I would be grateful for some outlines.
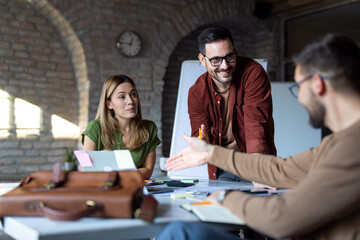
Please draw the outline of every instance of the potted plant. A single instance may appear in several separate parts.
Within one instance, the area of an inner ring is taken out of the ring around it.
[[[67,155],[65,161],[63,163],[62,169],[68,171],[75,170],[76,164],[76,158],[74,154],[74,151],[72,150],[66,149],[67,151]]]

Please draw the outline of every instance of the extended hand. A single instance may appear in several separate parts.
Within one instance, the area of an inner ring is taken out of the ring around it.
[[[190,143],[190,145],[174,155],[170,157],[164,167],[168,170],[179,170],[190,167],[201,165],[207,163],[209,160],[213,147],[205,142],[196,138],[192,138],[187,136],[183,134],[183,139]]]

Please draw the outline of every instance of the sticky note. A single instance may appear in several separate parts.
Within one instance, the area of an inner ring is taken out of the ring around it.
[[[199,182],[199,180],[197,179],[181,179],[181,182],[186,183],[192,183]]]
[[[93,162],[90,157],[88,153],[85,151],[80,150],[76,150],[75,152],[74,150],[74,153],[76,156],[79,163],[81,167],[91,167],[93,166]]]
[[[169,195],[171,196],[170,197],[173,199],[178,199],[189,198],[194,197],[194,195],[189,193],[173,193]]]

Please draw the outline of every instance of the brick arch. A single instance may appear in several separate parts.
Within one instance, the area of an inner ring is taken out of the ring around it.
[[[41,14],[48,19],[57,30],[61,37],[70,54],[76,80],[77,84],[79,112],[78,123],[81,130],[85,129],[87,125],[88,119],[89,95],[89,83],[87,67],[84,49],[77,35],[67,20],[63,17],[59,11],[55,8],[46,0],[23,0],[29,3]]]
[[[233,26],[245,23],[253,28],[257,28],[262,31],[268,32],[272,32],[276,23],[271,20],[260,20],[253,16],[252,12],[255,5],[255,1],[251,0],[237,1],[239,0],[225,0],[221,1],[205,0],[201,0],[197,1],[194,1],[186,6],[181,8],[173,13],[171,18],[162,24],[159,29],[157,39],[159,48],[157,52],[154,52],[155,66],[160,67],[154,71],[154,79],[159,76],[163,76],[165,72],[166,64],[172,52],[180,40],[195,30],[202,26],[219,23],[233,23]]]
[[[253,16],[252,12],[255,2],[250,0],[244,1],[227,0],[223,1],[202,0],[193,2],[186,7],[180,9],[174,13],[171,19],[163,24],[159,32],[159,37],[160,45],[165,46],[158,56],[164,63],[165,59],[168,64],[165,68],[159,70],[164,71],[162,85],[165,92],[162,92],[162,101],[166,101],[162,105],[162,126],[163,154],[168,155],[169,153],[171,140],[173,120],[176,104],[176,96],[179,83],[178,82],[180,73],[181,61],[188,59],[197,59],[197,45],[196,39],[197,31],[202,27],[211,24],[220,24],[227,27],[231,30],[235,28],[241,30],[241,25],[249,26],[253,29],[257,29],[263,32],[272,32],[274,23],[266,20],[260,20]],[[177,54],[184,48],[190,43],[196,46],[190,50],[196,52],[195,54]],[[165,96],[169,91],[173,91],[172,96]],[[256,55],[255,52],[249,55]],[[178,57],[181,59],[173,59]]]
[[[155,54],[155,58],[158,59],[157,64],[155,64],[163,67],[164,63],[164,59],[166,63],[169,57],[179,41],[195,30],[202,26],[218,23],[229,23],[233,22],[233,25],[245,23],[262,31],[272,32],[275,23],[272,21],[264,20],[260,20],[253,16],[252,12],[256,1],[248,0],[243,1],[231,0],[216,1],[210,0],[200,0],[198,1],[194,1],[186,6],[181,8],[173,13],[171,18],[162,24],[159,29],[157,39],[159,42],[158,46],[162,46]],[[160,75],[163,75],[164,69],[159,69]],[[159,76],[158,72],[155,76]]]

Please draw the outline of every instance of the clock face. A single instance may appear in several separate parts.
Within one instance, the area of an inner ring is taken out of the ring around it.
[[[125,31],[120,35],[118,40],[116,44],[116,46],[120,51],[122,53],[127,56],[135,56],[140,52],[141,48],[141,41],[138,35],[133,32],[129,31]]]

